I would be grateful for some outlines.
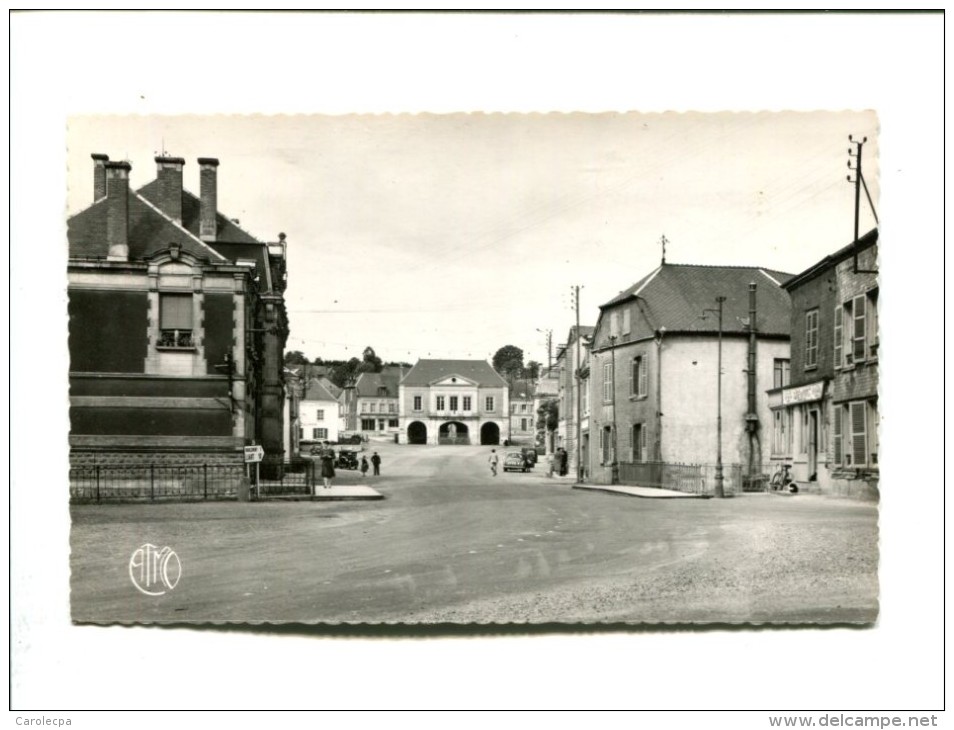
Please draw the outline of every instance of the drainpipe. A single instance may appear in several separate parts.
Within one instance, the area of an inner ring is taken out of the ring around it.
[[[661,327],[655,332],[656,356],[656,417],[654,447],[654,459],[657,463],[662,461],[661,450],[662,408],[661,410],[661,355],[663,343],[663,339],[666,332],[666,327]]]
[[[757,381],[757,341],[756,318],[757,314],[756,299],[757,284],[749,283],[749,337],[747,371],[748,397],[748,407],[746,417],[746,428],[749,438],[749,459],[748,470],[750,478],[754,478],[758,470],[757,466],[761,460],[760,455],[761,449],[759,433],[759,422],[756,403]]]

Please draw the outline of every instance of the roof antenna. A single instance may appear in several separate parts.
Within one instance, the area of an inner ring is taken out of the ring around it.
[[[660,242],[662,249],[661,265],[666,263],[666,244],[669,242],[664,233],[661,237]]]

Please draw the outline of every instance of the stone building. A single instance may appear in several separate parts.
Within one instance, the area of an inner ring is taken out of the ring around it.
[[[259,444],[264,448],[267,463],[280,464],[283,458],[283,352],[288,330],[284,299],[286,268],[284,233],[273,243],[259,241],[217,210],[218,159],[199,158],[200,195],[196,197],[183,188],[184,158],[156,156],[157,178],[138,190],[129,189],[130,164],[93,154],[94,198],[90,206],[68,219],[68,305],[69,317],[71,457],[73,464],[242,462],[244,445]]]
[[[770,394],[773,418],[772,460],[791,465],[792,476],[802,490],[844,495],[877,496],[879,479],[878,452],[878,263],[877,228],[784,283],[792,302],[792,341],[790,378],[777,379]]]
[[[400,443],[415,444],[467,444],[498,445],[506,438],[509,413],[508,384],[486,361],[422,359],[417,362],[402,380],[399,389]]]
[[[726,474],[739,483],[743,474],[761,473],[770,451],[763,441],[771,416],[765,391],[778,361],[789,360],[790,304],[788,293],[779,286],[791,275],[756,267],[674,265],[663,262],[661,266],[602,306],[592,341],[589,370],[590,431],[589,466],[593,481],[603,483],[613,480],[613,464],[715,464],[721,447],[722,463],[737,465]],[[626,469],[649,483],[660,479],[650,468]],[[720,387],[721,395],[722,440],[717,439]],[[720,347],[718,298],[723,296]],[[742,488],[741,483],[726,484],[728,488]],[[722,366],[720,379],[718,365],[720,351]]]

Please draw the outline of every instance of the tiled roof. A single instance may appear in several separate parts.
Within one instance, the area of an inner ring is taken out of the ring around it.
[[[216,242],[261,244],[263,243],[245,231],[221,213],[217,211],[216,218],[217,223]],[[183,188],[182,195],[182,226],[198,238],[201,200]],[[159,187],[158,180],[154,180],[138,190],[137,193],[155,205],[159,207]]]
[[[365,372],[359,375],[355,385],[357,397],[397,397],[400,377],[399,373],[395,372],[383,372],[379,373]],[[381,396],[378,390],[382,387],[387,388],[387,396]]]
[[[723,333],[748,333],[746,325],[749,311],[748,290],[749,282],[757,284],[757,330],[764,335],[790,335],[790,295],[779,285],[790,279],[792,274],[754,267],[707,266],[664,264],[619,295],[600,307],[600,345],[605,344],[609,312],[624,301],[631,301],[637,295],[633,314],[631,340],[649,336],[662,326],[669,332],[687,332],[714,333],[718,331],[718,317],[710,311],[703,317],[704,310],[717,308],[716,297],[724,295]]]
[[[128,241],[130,260],[140,260],[168,247],[173,242],[179,243],[182,250],[202,259],[213,261],[223,261],[210,247],[178,225],[143,198],[130,191],[129,198],[129,218]],[[108,253],[106,230],[107,198],[102,199],[68,219],[69,257],[106,257]]]
[[[318,380],[310,380],[301,400],[316,401],[337,401],[337,397],[326,388],[323,383]]]
[[[498,387],[506,387],[507,383],[492,367],[488,362],[481,360],[456,360],[420,359],[405,377],[401,384],[408,386],[425,386],[443,377],[455,375],[474,381],[483,386]]]

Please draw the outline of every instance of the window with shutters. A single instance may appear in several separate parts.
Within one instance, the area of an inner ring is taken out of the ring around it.
[[[843,333],[843,328],[844,308],[841,304],[835,307],[833,325],[834,341],[833,363],[835,368],[841,368],[844,364],[844,357],[843,352],[844,348]]]
[[[836,403],[833,407],[832,441],[833,447],[833,461],[835,465],[842,465],[844,462],[843,421],[843,406]]]
[[[628,307],[623,310],[622,317],[622,330],[621,334],[625,335],[630,334],[631,330],[631,309]]]
[[[805,354],[805,369],[817,368],[818,362],[818,309],[813,309],[806,313]]]
[[[630,372],[630,395],[638,397],[645,397],[647,394],[647,369],[645,359],[641,356],[636,356],[632,362]]]
[[[618,337],[620,332],[620,321],[619,310],[612,312],[610,316],[610,337]]]
[[[189,294],[160,294],[160,331],[157,346],[163,348],[189,349],[194,348],[193,327],[193,296]]]
[[[850,460],[849,465],[856,467],[868,466],[867,418],[867,410],[865,401],[853,402],[849,404],[849,416],[850,434],[849,438]]]
[[[855,296],[836,311],[835,334],[835,365],[850,365],[876,359],[878,350],[877,297],[879,292],[875,289],[865,294]]]
[[[328,438],[328,428],[312,428],[312,435],[313,439],[318,440],[323,440]]]
[[[603,387],[602,391],[604,404],[612,401],[612,390],[613,386],[612,377],[612,362],[606,362],[603,367]]]
[[[853,313],[848,325],[852,328],[851,341],[852,362],[861,362],[866,359],[867,349],[866,297],[863,295],[855,297],[852,301],[853,307]]]

